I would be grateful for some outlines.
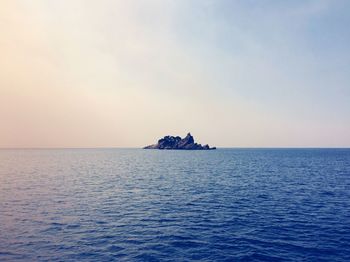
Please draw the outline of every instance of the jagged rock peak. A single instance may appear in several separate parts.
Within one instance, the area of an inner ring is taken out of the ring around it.
[[[188,133],[185,138],[182,139],[181,137],[177,136],[166,136],[163,138],[159,139],[157,144],[155,144],[144,147],[144,149],[158,149],[177,150],[209,150],[216,149],[216,147],[212,147],[212,148],[207,145],[203,146],[200,144],[195,143],[193,136],[189,133]]]

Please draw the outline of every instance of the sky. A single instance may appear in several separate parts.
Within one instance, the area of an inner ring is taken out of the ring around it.
[[[141,147],[155,142],[165,135],[185,135],[190,131],[198,142],[220,147],[350,147],[350,0],[292,0],[288,1],[266,0],[100,0],[1,0],[0,8],[0,148],[100,147]]]

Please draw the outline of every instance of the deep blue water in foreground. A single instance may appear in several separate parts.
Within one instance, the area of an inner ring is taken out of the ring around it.
[[[63,149],[59,150],[0,150],[0,261],[213,261],[350,261],[350,149],[221,149],[214,151],[161,151],[130,149]]]

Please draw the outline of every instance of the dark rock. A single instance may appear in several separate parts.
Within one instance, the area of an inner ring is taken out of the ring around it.
[[[178,136],[174,137],[175,136],[165,136],[164,138],[160,139],[159,139],[157,144],[151,145],[144,147],[144,149],[162,149],[173,150],[171,149],[180,150],[209,150],[216,149],[216,147],[211,148],[207,145],[203,146],[200,144],[195,143],[193,137],[189,132],[186,137],[182,139]]]

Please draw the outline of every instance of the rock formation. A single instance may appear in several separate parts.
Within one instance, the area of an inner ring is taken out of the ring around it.
[[[212,150],[217,148],[215,147],[210,148],[208,144],[203,146],[200,144],[195,143],[193,137],[189,132],[186,137],[182,139],[178,136],[174,137],[175,136],[166,136],[160,140],[159,139],[157,144],[151,145],[144,147],[144,149],[157,149],[176,150]]]

